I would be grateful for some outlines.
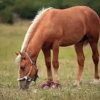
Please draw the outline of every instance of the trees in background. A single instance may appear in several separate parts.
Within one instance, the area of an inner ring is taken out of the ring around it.
[[[0,22],[9,23],[13,23],[14,21],[14,15],[16,15],[23,19],[33,19],[37,12],[37,11],[43,7],[50,7],[59,8],[61,9],[71,7],[71,6],[82,5],[88,6],[95,10],[98,14],[100,17],[100,0],[0,0]]]

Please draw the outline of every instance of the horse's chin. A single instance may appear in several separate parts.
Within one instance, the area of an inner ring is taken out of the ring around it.
[[[31,82],[32,81],[22,80],[20,82],[19,80],[19,85],[20,89],[24,89],[22,90],[28,89]]]

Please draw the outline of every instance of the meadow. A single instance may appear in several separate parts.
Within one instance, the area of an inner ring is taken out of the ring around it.
[[[83,82],[81,86],[77,87],[73,87],[73,84],[76,78],[78,67],[76,56],[76,54],[74,50],[74,46],[67,47],[63,48],[60,48],[59,59],[60,65],[59,70],[59,74],[60,82],[61,86],[57,89],[50,88],[42,89],[41,88],[42,83],[46,82],[47,75],[46,74],[46,69],[42,52],[40,52],[37,63],[37,65],[39,69],[39,78],[36,85],[34,84],[36,83],[32,82],[29,89],[24,91],[19,89],[17,81],[18,68],[15,64],[15,60],[16,56],[15,53],[16,51],[20,51],[20,48],[24,38],[24,36],[28,28],[31,23],[30,21],[23,21],[12,25],[4,24],[0,24],[0,100],[100,100],[100,83],[97,85],[92,84],[90,83],[94,78],[94,65],[92,59],[92,54],[90,46],[88,45],[84,47],[85,57],[86,57],[85,62],[83,77]],[[100,51],[100,41],[99,43],[99,53]],[[99,64],[99,72],[100,70],[100,62]]]

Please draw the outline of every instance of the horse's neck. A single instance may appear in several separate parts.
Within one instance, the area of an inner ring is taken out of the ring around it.
[[[27,47],[26,51],[32,56],[33,56],[33,59],[36,60],[39,53],[41,49],[43,44],[42,35],[42,34],[39,35],[37,34],[33,36],[30,41]]]

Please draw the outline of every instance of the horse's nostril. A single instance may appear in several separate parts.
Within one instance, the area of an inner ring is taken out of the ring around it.
[[[25,80],[22,81],[19,81],[19,85],[20,89],[23,89],[24,90],[29,88],[29,84],[32,83]]]

